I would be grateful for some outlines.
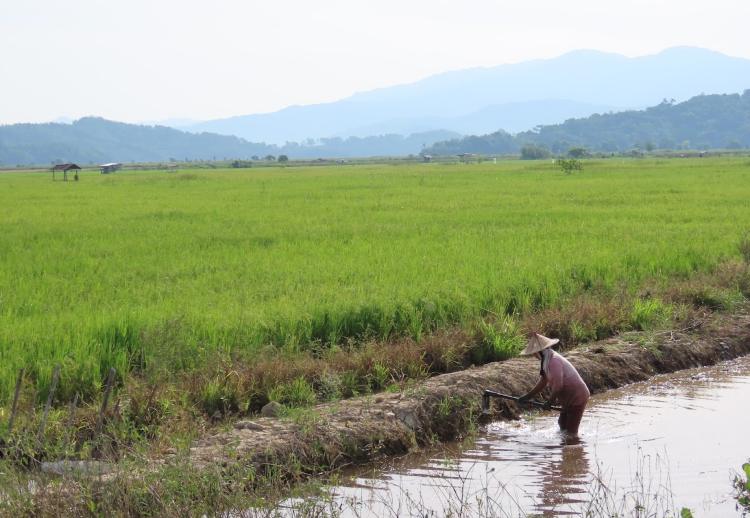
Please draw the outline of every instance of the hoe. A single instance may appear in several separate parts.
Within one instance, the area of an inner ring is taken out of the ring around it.
[[[492,390],[486,389],[483,394],[482,399],[482,413],[489,413],[490,403],[490,398],[493,397],[510,400],[520,404],[519,401],[519,397],[499,393]],[[531,400],[523,404],[544,409],[560,411],[562,408],[558,406],[549,406],[543,402]]]

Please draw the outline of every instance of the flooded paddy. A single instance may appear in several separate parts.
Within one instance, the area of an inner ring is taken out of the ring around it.
[[[738,515],[731,493],[732,474],[750,457],[750,446],[747,439],[750,428],[750,355],[722,364],[670,374],[593,396],[583,420],[579,440],[566,439],[558,432],[555,413],[526,413],[521,420],[492,423],[481,429],[471,445],[453,445],[420,457],[413,455],[373,470],[356,472],[344,478],[342,484],[330,489],[345,516],[388,516],[432,513],[470,516],[475,513],[508,516],[531,514],[544,516],[577,515],[598,509],[612,512],[624,506],[642,505],[645,515],[662,516],[666,509],[688,507],[699,517],[721,517]]]

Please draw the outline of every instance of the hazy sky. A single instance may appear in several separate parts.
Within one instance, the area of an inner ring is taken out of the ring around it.
[[[0,0],[0,123],[51,120],[61,116],[78,117],[91,114],[129,122],[179,118],[205,119],[276,110],[285,106],[335,100],[359,91],[413,81],[441,71],[553,57],[574,49],[586,48],[615,52],[631,56],[655,53],[670,46],[687,45],[703,47],[750,59],[750,37],[746,36],[750,10],[749,0],[532,0],[518,1],[462,0],[266,0]]]

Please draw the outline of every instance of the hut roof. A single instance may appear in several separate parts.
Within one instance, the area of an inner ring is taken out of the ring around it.
[[[79,170],[82,168],[77,165],[73,163],[67,163],[63,164],[57,164],[53,167],[53,171],[62,171],[75,170]]]

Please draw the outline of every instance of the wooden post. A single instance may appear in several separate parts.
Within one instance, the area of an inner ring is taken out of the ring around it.
[[[14,395],[8,426],[8,432],[9,434],[12,430],[14,423],[20,392],[21,387],[25,370],[24,368],[20,368],[15,387]]]
[[[115,368],[111,368],[109,372],[108,377],[106,383],[104,395],[97,422],[96,431],[97,436],[100,432],[103,425],[104,417],[108,404],[111,393],[114,383],[116,371]]]
[[[57,364],[54,369],[52,380],[47,399],[41,423],[38,432],[37,437],[39,441],[42,438],[46,424],[49,412],[57,386],[59,380],[60,370],[60,366],[61,365]]]

